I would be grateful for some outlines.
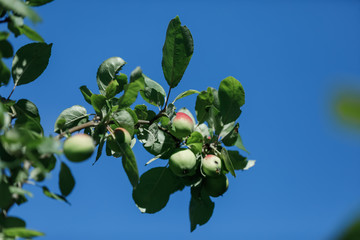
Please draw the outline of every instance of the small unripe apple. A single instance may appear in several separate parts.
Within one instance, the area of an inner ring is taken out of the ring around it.
[[[175,137],[180,138],[180,139],[190,135],[193,132],[194,128],[194,123],[190,116],[182,112],[178,112],[174,118],[172,120],[172,132]]]
[[[193,152],[189,149],[178,149],[170,156],[169,161],[169,167],[175,175],[182,177],[186,176],[190,176],[195,174],[196,166],[196,157]]]
[[[87,159],[91,156],[94,151],[95,147],[94,141],[93,141],[92,137],[86,134],[79,134],[69,137],[64,143],[63,148],[65,156],[71,161],[75,162],[79,162],[83,161]]]
[[[221,159],[218,157],[214,155],[209,154],[202,159],[202,172],[207,176],[216,176],[220,175],[221,171]]]
[[[129,132],[124,128],[119,127],[114,130],[114,134],[115,136],[117,141],[123,143],[125,143],[129,145],[131,144],[131,136]]]
[[[208,194],[213,197],[217,197],[223,195],[227,190],[229,185],[228,178],[223,174],[220,175],[215,177],[206,177],[204,180],[204,187]]]

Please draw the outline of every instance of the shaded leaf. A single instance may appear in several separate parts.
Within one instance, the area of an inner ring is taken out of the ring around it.
[[[236,141],[234,145],[240,149],[248,153],[249,153],[243,144],[240,134],[238,134],[237,137]]]
[[[141,95],[145,101],[153,105],[161,107],[164,103],[166,94],[165,91],[161,85],[147,77],[148,76],[143,75],[144,81],[144,89],[145,90],[141,91]]]
[[[25,228],[26,226],[26,225],[25,221],[19,218],[15,217],[14,217],[9,216],[4,219],[4,223],[3,224],[4,228],[11,228],[20,227]]]
[[[235,171],[233,170],[235,170],[232,162],[230,158],[227,150],[225,149],[227,148],[222,148],[221,153],[221,158],[223,161],[227,170],[235,177],[236,177]]]
[[[180,81],[185,71],[192,56],[194,48],[193,39],[191,34],[189,30],[186,26],[181,26],[180,18],[177,16],[171,20],[169,24],[167,29],[165,42],[163,47],[163,51],[162,66],[164,75],[168,85],[172,88],[176,87]]]
[[[0,86],[7,85],[10,79],[10,70],[8,68],[0,58]]]
[[[240,108],[245,102],[245,93],[243,88],[240,82],[234,78],[230,76],[221,81],[218,92],[220,103],[220,111],[222,118],[224,124],[234,121],[239,117],[241,112]]]
[[[30,6],[36,7],[37,6],[41,6],[51,2],[55,0],[27,0],[26,3]]]
[[[122,58],[118,57],[111,57],[103,62],[98,69],[97,74],[97,83],[101,94],[104,95],[107,87],[110,83],[111,81],[115,79],[115,76],[126,63]]]
[[[15,85],[21,85],[29,83],[33,81],[40,76],[47,66],[51,54],[51,50],[52,44],[40,43],[30,43],[20,48],[16,53],[13,60],[12,65],[12,74],[13,80]]]
[[[4,183],[5,182],[0,182],[0,197],[1,195],[0,202],[0,208],[4,209],[8,207],[10,204],[12,199],[11,192],[10,192],[8,184]]]
[[[44,195],[48,197],[59,201],[63,201],[69,204],[70,204],[66,199],[66,198],[60,195],[53,193],[45,186],[42,187],[42,188]]]
[[[98,94],[93,94],[91,97],[91,104],[96,112],[97,114],[101,115],[103,109],[106,105],[106,97],[102,95]]]
[[[0,57],[7,58],[11,58],[13,55],[14,54],[12,45],[6,40],[1,40],[0,43]]]
[[[247,158],[243,156],[237,151],[235,151],[229,150],[228,153],[230,159],[235,170],[244,170],[246,167],[248,163]]]
[[[126,129],[130,134],[132,136],[134,133],[134,128],[135,122],[133,116],[126,110],[120,110],[120,111],[113,113],[112,117],[115,122],[116,127],[122,127]]]
[[[68,196],[72,191],[75,185],[75,180],[68,166],[63,162],[62,161],[59,176],[59,187],[61,192],[63,196]]]
[[[204,189],[200,187],[192,187],[191,190],[191,197],[189,209],[190,222],[191,232],[195,230],[197,225],[201,226],[202,225],[208,222],[212,215],[215,205],[211,200],[209,196]]]
[[[167,203],[171,194],[179,190],[182,190],[184,187],[183,183],[167,168],[163,167],[157,167],[151,169],[146,172],[140,177],[140,181],[137,187],[133,191],[133,198],[137,206],[141,212],[146,213],[154,213],[159,211],[166,206]]]

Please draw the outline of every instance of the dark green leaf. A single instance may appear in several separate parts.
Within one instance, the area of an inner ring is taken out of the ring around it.
[[[143,104],[144,105],[136,105],[134,109],[134,111],[136,114],[138,119],[145,120],[146,120],[148,115],[147,110],[147,106]]]
[[[61,163],[61,167],[59,175],[59,187],[61,192],[63,196],[68,196],[72,191],[75,185],[75,180],[68,166],[63,162]]]
[[[154,213],[159,211],[166,206],[167,203],[171,194],[179,190],[182,190],[184,187],[183,183],[167,168],[163,167],[157,167],[149,170],[143,174],[140,178],[140,182],[137,187],[133,191],[133,198],[137,206],[141,212],[146,213]]]
[[[31,40],[39,42],[44,42],[44,40],[36,31],[32,29],[28,26],[24,24],[24,25],[21,26],[20,29],[21,34],[23,34],[29,38]]]
[[[220,106],[220,111],[222,118],[224,124],[234,121],[239,117],[241,112],[240,108],[245,102],[245,93],[243,87],[239,81],[232,77],[228,77],[221,81],[218,94],[219,94]]]
[[[222,140],[221,140],[224,144],[226,146],[233,146],[236,142],[238,138],[238,130],[239,126],[238,122],[234,127],[234,123],[232,121],[231,123],[224,125],[223,129],[219,136],[220,137],[222,137]]]
[[[9,33],[9,32],[0,31],[0,41],[5,40],[8,38],[10,34]]]
[[[37,7],[35,6],[40,6],[44,5],[53,1],[54,0],[27,0],[26,3],[30,6]]]
[[[185,71],[192,56],[194,48],[192,35],[189,30],[186,26],[181,26],[181,22],[178,16],[173,19],[170,22],[167,29],[166,38],[163,48],[162,66],[165,78],[170,87],[173,88],[177,86],[181,79]]]
[[[4,62],[0,60],[0,86],[7,85],[10,79],[10,71],[7,66],[3,63]]]
[[[129,107],[135,102],[137,97],[140,90],[144,89],[144,79],[142,75],[142,72],[140,68],[137,68],[132,72],[131,77],[131,82],[125,86],[123,96],[121,96],[118,102],[118,105],[120,109]]]
[[[138,184],[139,180],[139,175],[138,171],[137,164],[134,153],[133,152],[129,145],[124,143],[121,143],[120,146],[122,150],[122,164],[124,169],[133,188],[136,188]]]
[[[240,135],[238,133],[236,141],[234,145],[240,149],[248,153],[249,153],[245,147],[244,146]]]
[[[41,19],[36,12],[26,5],[23,1],[19,0],[0,0],[0,6],[8,10],[10,10],[19,14],[22,16],[27,17],[33,22],[37,22],[41,21]]]
[[[84,98],[87,103],[91,104],[91,96],[94,94],[87,88],[88,87],[84,85],[80,87],[80,90]]]
[[[20,27],[18,26],[16,26],[15,22],[12,20],[14,19],[13,16],[10,16],[10,21],[9,21],[7,26],[9,30],[13,33],[15,37],[19,37],[17,36],[21,35]]]
[[[33,131],[40,134],[43,134],[43,129],[40,123],[40,116],[37,108],[35,104],[30,101],[26,99],[19,99],[21,100],[17,101],[14,107],[17,113],[17,119],[15,123],[16,128],[17,127],[23,127],[25,128]]]
[[[235,170],[243,170],[247,165],[247,158],[241,155],[240,155],[238,151],[228,151],[228,154],[233,166]]]
[[[125,86],[128,82],[128,79],[126,74],[124,74],[120,73],[120,74],[115,76],[115,80],[117,81],[119,86],[118,87],[119,89],[118,90],[119,92],[123,91]]]
[[[164,103],[166,94],[165,91],[161,85],[147,77],[148,76],[143,75],[144,79],[144,89],[145,90],[141,91],[141,95],[145,101],[153,105],[161,107]]]
[[[126,63],[122,58],[118,57],[111,57],[103,62],[100,66],[97,72],[97,83],[101,94],[104,95],[107,87],[110,83],[111,81],[115,79],[115,77],[116,73],[120,71],[121,69]]]
[[[212,100],[213,102],[212,96],[210,96],[208,92],[204,91],[202,91],[197,97],[195,106],[195,110],[198,122],[201,123],[205,122],[208,119],[209,115],[209,111],[212,105]]]
[[[88,115],[86,110],[83,106],[77,105],[75,105],[71,107],[64,110],[59,116],[56,121],[54,128],[54,132],[59,133],[60,133],[60,130],[64,131],[80,124],[87,121],[88,119]]]
[[[14,53],[13,52],[13,48],[11,44],[6,40],[1,40],[0,43],[0,57],[7,58],[8,58],[12,57]]]
[[[97,114],[101,115],[103,109],[106,105],[106,97],[102,95],[97,94],[93,94],[91,97],[91,104],[96,112]]]
[[[221,157],[224,163],[227,170],[235,177],[236,177],[235,171],[233,170],[235,170],[232,162],[230,158],[227,150],[225,149],[227,148],[222,148],[221,153]]]
[[[174,99],[172,103],[174,104],[175,102],[176,101],[187,96],[189,96],[196,93],[198,94],[200,93],[199,91],[190,89],[191,90],[188,90],[180,94]]]
[[[197,225],[201,226],[202,225],[208,222],[212,215],[215,205],[211,200],[207,193],[200,187],[192,187],[191,190],[191,197],[189,209],[190,221],[191,231],[195,230]]]
[[[14,217],[9,216],[4,219],[4,223],[3,223],[4,228],[10,228],[21,227],[25,228],[26,226],[26,225],[25,221],[19,218],[15,217]]]
[[[91,165],[93,165],[98,161],[102,154],[103,147],[105,143],[105,136],[102,136],[100,139],[98,148],[96,158],[93,164]]]
[[[28,229],[20,227],[15,227],[17,228],[9,228],[3,229],[3,233],[6,235],[4,236],[13,237],[30,238],[40,236],[44,236],[44,233],[33,230]]]
[[[40,76],[47,66],[51,54],[51,50],[52,44],[40,43],[31,43],[22,47],[17,51],[13,60],[12,67],[12,75],[15,85],[21,85],[29,83],[33,81]]]
[[[4,183],[5,182],[0,182],[0,194],[1,198],[0,199],[0,208],[4,209],[8,207],[11,203],[12,198],[11,193],[9,189],[9,188],[8,184]]]

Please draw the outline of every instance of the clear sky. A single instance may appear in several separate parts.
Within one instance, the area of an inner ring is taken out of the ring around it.
[[[332,97],[338,88],[347,84],[360,88],[360,2],[355,0],[309,1],[133,1],[89,0],[67,1],[55,0],[54,2],[36,9],[44,21],[34,27],[48,43],[53,43],[52,54],[48,67],[38,80],[28,85],[18,87],[13,95],[13,99],[28,98],[38,106],[45,131],[51,135],[55,120],[62,110],[76,104],[82,105],[91,110],[79,91],[80,85],[87,85],[93,92],[97,92],[96,71],[101,62],[112,56],[123,57],[127,63],[122,72],[128,74],[139,65],[145,74],[160,83],[167,90],[161,67],[162,49],[168,22],[177,15],[190,30],[194,39],[194,54],[182,81],[171,94],[170,99],[188,89],[204,90],[209,86],[218,88],[221,80],[230,75],[241,81],[245,90],[246,100],[241,117],[239,131],[250,154],[248,158],[257,160],[255,167],[245,172],[239,172],[236,179],[229,175],[230,186],[225,196],[214,199],[215,210],[211,220],[191,233],[188,212],[190,196],[189,187],[172,195],[168,204],[162,211],[152,215],[140,213],[131,197],[131,187],[118,159],[103,156],[95,166],[91,165],[94,159],[78,164],[69,163],[77,182],[74,191],[69,197],[71,206],[44,197],[36,187],[29,187],[34,193],[34,198],[19,208],[13,208],[10,214],[25,219],[29,228],[46,232],[44,239],[218,239],[329,239],[337,234],[360,208],[360,134],[337,124],[332,113]],[[164,166],[166,162],[159,160],[148,167],[143,166],[151,157],[138,142],[134,149],[141,174],[152,166]],[[187,107],[194,113],[195,95],[176,102],[178,108]],[[51,189],[58,191],[57,182],[58,169],[46,180]],[[29,41],[23,36],[12,41],[16,50]],[[1,89],[1,95],[8,95],[12,86]]]

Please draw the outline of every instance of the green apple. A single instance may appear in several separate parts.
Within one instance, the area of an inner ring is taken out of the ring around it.
[[[220,175],[221,171],[221,159],[215,155],[209,154],[204,157],[201,162],[202,164],[202,172],[207,176],[216,176]]]
[[[186,176],[190,176],[195,174],[196,166],[196,157],[193,152],[189,149],[178,149],[170,156],[169,161],[169,167],[175,175],[182,177]]]
[[[87,159],[93,154],[95,147],[94,141],[93,141],[92,137],[86,134],[77,134],[68,138],[64,143],[63,148],[65,156],[71,161],[75,162],[79,162],[83,161]]]
[[[115,137],[118,142],[125,143],[129,145],[131,144],[131,136],[129,132],[126,129],[119,127],[115,129],[114,132]]]
[[[220,175],[215,177],[206,177],[204,180],[204,187],[208,194],[213,197],[217,197],[223,195],[227,190],[229,185],[228,178],[223,174]]]
[[[181,139],[185,137],[190,135],[193,132],[194,128],[194,123],[190,116],[182,112],[178,112],[174,118],[172,120],[172,134],[176,137]]]

